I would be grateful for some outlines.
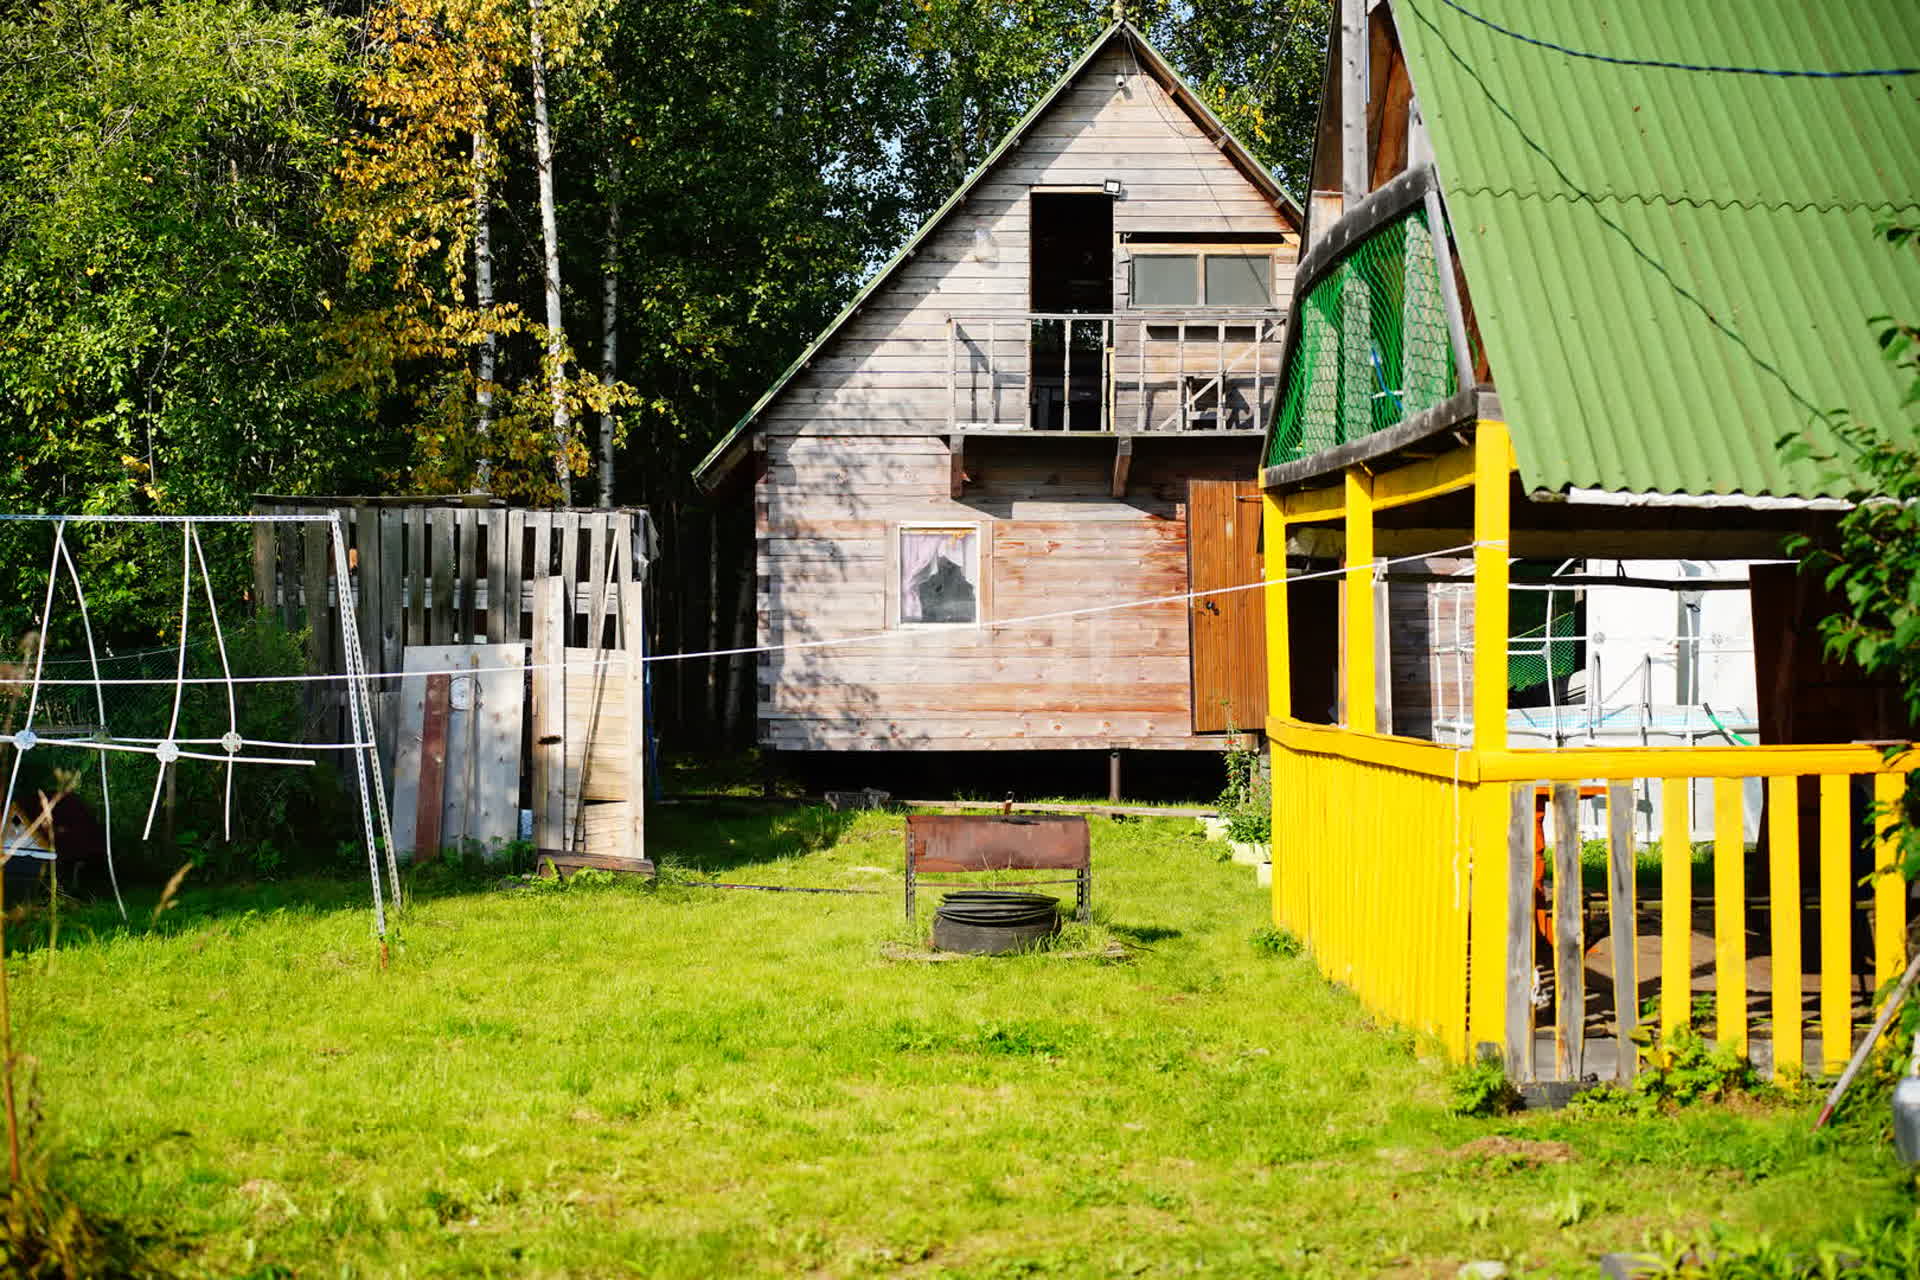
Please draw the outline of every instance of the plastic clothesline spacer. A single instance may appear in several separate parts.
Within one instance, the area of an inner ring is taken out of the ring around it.
[[[180,756],[180,748],[177,743],[169,739],[158,743],[155,748],[155,756],[161,764],[170,764],[176,762]]]
[[[31,751],[38,741],[37,735],[30,729],[21,729],[12,735],[12,742],[16,749],[22,752]]]

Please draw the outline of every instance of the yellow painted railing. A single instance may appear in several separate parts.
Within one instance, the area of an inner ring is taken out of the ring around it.
[[[1895,872],[1886,816],[1899,801],[1914,755],[1889,762],[1867,747],[1476,751],[1276,719],[1268,724],[1274,762],[1273,907],[1276,922],[1303,937],[1326,975],[1352,988],[1371,1009],[1434,1036],[1463,1060],[1478,1045],[1499,1051],[1519,1078],[1580,1076],[1596,1068],[1587,1052],[1604,1040],[1623,1080],[1634,1068],[1630,1037],[1647,1002],[1665,1033],[1687,1026],[1773,1070],[1835,1072],[1864,1031],[1872,991],[1906,965],[1907,886]],[[1596,889],[1585,886],[1576,805],[1604,835],[1605,870]],[[1762,838],[1751,850],[1745,840],[1749,803],[1744,778],[1765,779]],[[1704,867],[1695,869],[1694,820],[1712,817]],[[1659,870],[1637,866],[1652,833],[1659,839]],[[1542,811],[1558,809],[1553,838],[1540,848]],[[1661,820],[1650,834],[1643,803],[1658,794]]]
[[[1307,941],[1323,973],[1353,989],[1368,1006],[1441,1041],[1458,1058],[1466,1053],[1466,969],[1469,908],[1469,851],[1465,844],[1468,815],[1454,812],[1452,781],[1386,765],[1304,752],[1274,752],[1273,894],[1275,921]]]
[[[1468,442],[1437,456],[1394,466],[1349,463],[1296,490],[1267,489],[1264,502],[1269,709],[1274,778],[1273,905],[1276,922],[1300,934],[1327,975],[1350,986],[1373,1010],[1437,1037],[1455,1056],[1499,1052],[1519,1077],[1585,1075],[1589,1040],[1609,1040],[1622,1079],[1634,1069],[1630,1037],[1646,999],[1666,1032],[1688,1025],[1777,1069],[1833,1071],[1850,1053],[1875,987],[1906,966],[1907,885],[1895,874],[1875,874],[1895,856],[1873,811],[1895,804],[1920,751],[1890,763],[1868,746],[1509,749],[1506,645],[1475,645],[1472,669],[1473,746],[1456,748],[1376,732],[1376,513],[1471,490],[1475,634],[1507,636],[1515,454],[1504,422],[1478,419]],[[1338,522],[1343,552],[1340,679],[1343,728],[1307,724],[1292,717],[1288,530]],[[1606,833],[1604,888],[1588,891],[1576,815],[1585,803],[1589,827]],[[1749,814],[1746,779],[1764,779],[1764,814]],[[1705,867],[1695,870],[1694,829],[1710,828]],[[1638,803],[1662,810],[1657,832],[1634,820]],[[1657,836],[1662,863],[1642,874],[1637,860]],[[1747,849],[1746,822],[1765,818],[1759,846]],[[1544,809],[1556,812],[1552,848],[1544,846]]]

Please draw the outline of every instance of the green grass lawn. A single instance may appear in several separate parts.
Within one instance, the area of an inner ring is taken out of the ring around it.
[[[1376,1021],[1302,957],[1282,958],[1251,945],[1269,910],[1245,868],[1219,862],[1186,820],[1095,821],[1095,925],[1067,930],[1056,954],[926,963],[902,947],[899,817],[676,806],[661,812],[653,847],[674,865],[756,882],[878,889],[873,897],[749,893],[635,883],[510,890],[479,883],[421,887],[382,973],[359,886],[299,882],[228,891],[187,888],[156,928],[111,929],[97,912],[64,923],[59,951],[16,954],[11,967],[21,1049],[37,1060],[48,1133],[64,1177],[97,1210],[168,1231],[188,1268],[205,1274],[301,1276],[887,1274],[972,1276],[1184,1274],[1449,1276],[1465,1259],[1498,1258],[1543,1273],[1590,1274],[1598,1252],[1717,1223],[1809,1239],[1908,1205],[1889,1151],[1864,1125],[1810,1138],[1807,1109],[1701,1108],[1663,1118],[1554,1114],[1472,1121],[1447,1114],[1447,1068],[1428,1046]]]

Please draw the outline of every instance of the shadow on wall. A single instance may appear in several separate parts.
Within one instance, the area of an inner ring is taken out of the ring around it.
[[[1105,751],[1003,750],[999,751],[789,752],[769,754],[770,768],[808,793],[873,787],[890,792],[897,799],[1000,801],[1010,794],[1019,802],[1066,798],[1100,801],[1108,795],[1109,759]],[[1121,752],[1122,794],[1125,800],[1211,805],[1224,785],[1223,756],[1209,751],[1126,751]]]

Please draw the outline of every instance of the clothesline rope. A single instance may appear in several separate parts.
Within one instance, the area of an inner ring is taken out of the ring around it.
[[[920,645],[944,635],[962,636],[1039,623],[1264,589],[1270,583],[1262,581],[965,624],[952,624],[950,629],[916,628],[750,646],[642,656],[641,662],[648,664],[806,650],[912,639]],[[308,683],[333,681],[389,681],[423,679],[430,675],[458,676],[533,670],[579,670],[626,662],[624,657],[486,667],[456,667],[426,671],[345,673],[274,676],[182,677],[186,685]],[[1505,540],[1483,540],[1365,564],[1287,576],[1288,584],[1354,575],[1376,576],[1392,565],[1452,555],[1482,547],[1506,547]],[[174,686],[175,680],[159,677],[92,679],[40,680],[40,685]],[[22,678],[0,678],[0,686],[31,683]]]

